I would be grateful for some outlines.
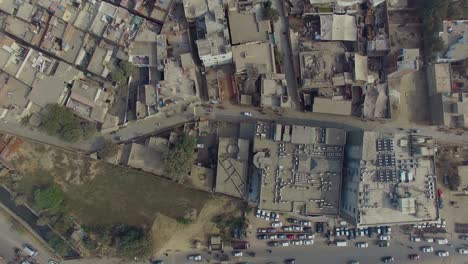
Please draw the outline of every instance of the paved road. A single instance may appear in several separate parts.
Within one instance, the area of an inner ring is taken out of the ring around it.
[[[440,258],[434,253],[422,253],[418,248],[426,244],[420,243],[418,244],[414,243],[411,245],[414,249],[408,248],[408,242],[403,245],[398,244],[385,248],[380,248],[374,245],[370,245],[369,248],[357,248],[351,245],[347,247],[341,248],[333,246],[320,245],[306,246],[293,246],[281,248],[272,248],[272,253],[268,253],[265,248],[252,248],[249,250],[256,252],[256,258],[246,257],[232,258],[234,264],[243,260],[249,263],[262,264],[272,262],[280,264],[287,258],[295,258],[297,264],[302,264],[325,263],[332,264],[347,263],[352,260],[356,260],[363,264],[373,264],[382,263],[381,258],[385,256],[393,256],[395,259],[395,263],[411,263],[408,259],[408,255],[414,253],[420,254],[421,259],[418,263],[433,264],[468,264],[468,257],[455,253],[454,249],[447,246],[434,246],[435,251],[440,250],[447,250],[452,255],[447,258]],[[160,258],[168,264],[174,264],[191,263],[186,260],[186,254],[181,254]],[[203,253],[204,260],[209,260],[204,263],[216,263],[210,255]],[[194,251],[188,253],[198,253]]]
[[[288,92],[292,100],[292,109],[301,110],[301,105],[299,101],[297,90],[298,88],[297,81],[295,76],[293,63],[292,58],[293,58],[290,40],[289,37],[289,27],[287,18],[285,15],[283,5],[283,0],[273,0],[272,5],[279,13],[279,19],[274,24],[274,28],[279,34],[279,44],[281,48],[280,50],[282,54],[283,58],[282,57],[283,69],[286,77]],[[278,36],[278,34],[275,35]]]
[[[39,264],[46,264],[51,259],[53,259],[46,249],[42,247],[40,243],[35,240],[32,236],[27,233],[27,231],[16,231],[12,227],[12,222],[7,218],[3,212],[0,212],[0,254],[6,261],[10,261],[14,260],[15,256],[14,252],[14,248],[23,248],[23,244],[27,243],[31,245],[39,251],[39,255],[35,258]]]

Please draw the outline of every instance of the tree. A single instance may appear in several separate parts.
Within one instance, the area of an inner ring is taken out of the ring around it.
[[[34,196],[34,207],[40,210],[47,210],[51,214],[57,214],[61,213],[65,210],[64,199],[64,194],[62,190],[56,185],[52,185],[44,189],[39,189],[35,191]]]
[[[194,150],[196,146],[196,141],[195,137],[191,136],[186,133],[184,133],[178,140],[173,148],[171,149],[165,154],[164,167],[166,173],[175,180],[183,178],[182,177],[187,175],[191,168],[194,161]]]
[[[131,226],[123,225],[119,225],[114,227],[113,233],[114,235],[115,245],[118,250],[118,254],[123,257],[130,258],[136,258],[134,257],[142,258],[148,256],[151,252],[152,241],[151,240],[142,228]]]
[[[114,144],[113,143],[112,141],[108,140],[107,139],[104,143],[102,148],[97,151],[98,157],[101,159],[105,159],[115,154],[118,150],[118,145]]]
[[[93,131],[93,125],[87,121],[83,121],[63,106],[56,104],[51,104],[46,107],[42,113],[42,122],[40,128],[48,134],[54,136],[56,136],[66,141],[71,142],[75,142],[89,134],[88,130]]]
[[[118,67],[111,75],[113,81],[117,83],[122,84],[135,72],[135,67],[131,62],[123,60],[119,62]]]
[[[431,41],[432,52],[440,52],[444,50],[445,46],[445,44],[441,37],[434,37],[432,43]]]
[[[70,247],[59,237],[56,235],[52,233],[49,233],[49,237],[50,237],[47,242],[60,256],[64,257],[68,255],[70,251]]]
[[[40,226],[42,226],[49,225],[51,222],[51,218],[46,215],[42,215],[36,220],[36,224]]]
[[[16,205],[23,205],[27,203],[27,197],[24,195],[19,195],[15,197],[14,201]]]
[[[266,1],[268,2],[264,2],[264,7],[265,17],[270,20],[274,22],[278,21],[279,17],[279,12],[275,9],[272,6],[272,5],[271,1]]]

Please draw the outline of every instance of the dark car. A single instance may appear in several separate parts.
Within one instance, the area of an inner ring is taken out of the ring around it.
[[[373,236],[373,231],[375,230],[371,227],[369,227],[368,230],[368,236],[371,237]]]
[[[387,257],[383,257],[382,260],[384,263],[392,263],[394,262],[394,258],[390,256],[385,256]]]
[[[287,264],[295,264],[296,263],[295,259],[286,259],[285,262]]]
[[[411,254],[408,256],[410,260],[419,260],[420,259],[420,255],[418,254]]]
[[[322,233],[324,228],[323,226],[323,222],[317,222],[316,225],[316,232],[318,233]]]
[[[389,242],[387,241],[378,241],[377,244],[379,247],[388,247],[389,246]]]
[[[277,237],[279,239],[286,239],[287,238],[286,234],[278,234]]]
[[[268,239],[268,235],[262,235],[264,234],[260,235],[257,235],[257,238],[261,240],[265,240]]]
[[[278,244],[278,241],[271,241],[267,243],[269,244],[268,245],[272,247],[274,247],[278,246],[279,242]]]
[[[300,224],[300,221],[298,219],[292,218],[287,218],[287,221],[290,223],[296,224]]]

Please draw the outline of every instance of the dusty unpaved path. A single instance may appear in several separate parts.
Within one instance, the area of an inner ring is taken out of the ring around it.
[[[212,222],[213,217],[220,214],[232,212],[238,208],[239,204],[235,201],[224,198],[217,198],[207,202],[200,212],[196,220],[190,224],[187,225],[178,223],[175,219],[160,215],[156,218],[152,227],[154,248],[153,253],[157,254],[162,252],[180,250],[186,250],[193,247],[193,241],[197,240],[202,241],[203,245],[206,245],[207,240],[210,235],[220,232]]]

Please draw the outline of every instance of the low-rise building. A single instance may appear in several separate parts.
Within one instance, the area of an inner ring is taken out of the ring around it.
[[[347,137],[344,130],[332,128],[324,128],[266,123],[258,122],[255,131],[253,164],[255,168],[252,178],[258,177],[260,188],[259,208],[263,210],[297,213],[304,215],[337,215],[339,211],[339,206],[341,183],[341,176],[344,145]]]
[[[353,225],[359,227],[394,224],[408,224],[435,221],[439,216],[436,200],[436,181],[433,155],[434,151],[433,140],[427,137],[417,135],[381,133],[372,131],[352,131],[347,134],[345,156],[341,207],[341,217]]]
[[[257,21],[255,13],[247,12],[243,13],[236,11],[228,11],[229,21],[229,26],[231,37],[231,41],[232,45],[236,45],[254,42],[269,42],[271,32],[272,32],[270,20],[263,20]]]
[[[291,102],[290,97],[288,94],[286,80],[284,74],[265,74],[261,80],[261,96],[260,107],[276,108],[274,109],[281,108],[291,108]]]
[[[468,58],[468,20],[454,20],[450,21],[443,21],[443,31],[438,34],[442,39],[445,45],[446,49],[440,58],[436,58],[440,62],[454,62],[463,60]]]

